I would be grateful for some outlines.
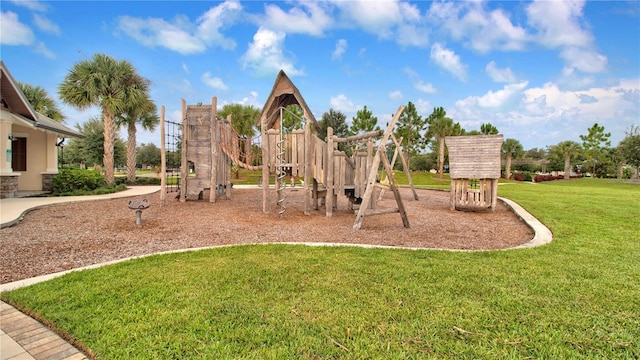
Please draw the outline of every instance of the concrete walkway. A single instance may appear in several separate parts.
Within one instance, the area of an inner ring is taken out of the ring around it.
[[[9,305],[0,301],[0,360],[31,360],[36,359],[61,360],[69,360],[88,359],[85,355],[55,333],[40,323]],[[4,199],[0,200],[0,227],[2,228],[16,224],[30,210],[54,204],[70,202],[120,198],[145,195],[159,191],[159,186],[136,186],[119,193],[91,196],[59,197],[24,198]],[[552,233],[548,228],[518,204],[508,199],[500,198],[508,207],[534,231],[534,238],[527,243],[514,248],[529,248],[543,245],[552,241]],[[74,269],[58,273],[41,276],[0,285],[0,292],[7,291],[45,281],[72,271],[99,267],[129,259],[121,259],[101,264],[96,264],[80,269]],[[359,246],[354,244],[300,243],[294,245],[325,246]],[[196,251],[201,249],[185,249],[170,252]],[[399,247],[373,246],[364,246],[397,249]],[[254,186],[246,186],[253,188],[258,188]]]

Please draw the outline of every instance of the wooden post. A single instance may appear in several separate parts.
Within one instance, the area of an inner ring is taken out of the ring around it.
[[[188,165],[187,163],[187,148],[189,144],[189,140],[188,127],[186,113],[186,101],[183,99],[181,99],[182,119],[182,134],[181,157],[181,175],[180,182],[181,180],[180,189],[180,202],[186,202],[187,190]]]
[[[359,209],[353,227],[354,231],[360,229],[367,207],[365,204],[371,200],[376,179],[377,171],[370,171],[369,174],[366,185],[366,189],[362,199],[362,204]],[[385,131],[377,151],[379,153],[374,158],[371,168],[377,169],[381,160],[381,152],[384,153],[386,145],[397,121],[405,108],[402,104],[398,109]],[[409,223],[402,203],[402,199],[398,196],[399,194],[397,186],[391,188],[394,189],[394,194],[396,194],[396,201],[398,202],[399,208],[405,227],[409,227]],[[386,161],[386,153],[385,156],[385,168],[389,171],[388,161]],[[393,173],[386,172],[393,178]],[[395,184],[395,180],[391,183]]]
[[[219,149],[220,145],[219,130],[219,125],[217,119],[217,98],[212,96],[212,103],[210,127],[211,147],[211,155],[210,192],[209,201],[212,203],[216,203],[217,193],[218,162],[218,157],[221,156]]]
[[[260,120],[260,126],[262,142],[262,175],[261,179],[263,198],[263,213],[269,213],[269,183],[270,165],[269,161],[270,147],[269,138],[267,134],[265,119],[264,118]]]
[[[227,199],[231,199],[231,177],[230,168],[227,160],[225,158],[224,162],[225,166],[224,167],[224,179],[227,180],[222,183],[225,185],[223,190],[224,190],[226,200]],[[232,118],[230,113],[227,117],[227,123],[229,124],[229,128],[228,130],[230,134],[228,135],[233,136],[235,136],[230,132],[231,126],[231,120]],[[237,147],[233,150],[237,151]],[[234,142],[234,145],[238,143]]]
[[[394,194],[395,199],[398,206],[398,212],[400,213],[403,224],[406,229],[410,227],[407,214],[402,201],[396,181],[393,175],[393,170],[389,164],[383,145],[382,147],[383,152],[379,150],[378,153],[380,156],[384,167],[386,171],[387,177],[390,181],[390,185],[391,189]]]
[[[369,173],[372,172],[376,173],[375,179],[377,179],[378,171],[378,165],[374,168],[372,167],[373,159],[373,143],[372,139],[368,139],[367,144],[367,168]],[[375,200],[375,196],[372,195],[369,202],[365,203],[363,201],[362,205],[366,206],[370,209],[374,209],[376,201]],[[377,154],[386,158],[386,150],[384,154]]]
[[[401,144],[403,139],[402,138],[398,141],[392,134],[392,139],[396,145],[396,149],[398,150],[403,166],[406,175],[415,200],[418,201],[419,199],[418,195],[413,184],[408,163],[408,162],[403,151],[402,150]],[[395,161],[392,165],[392,168],[395,163]]]
[[[491,179],[491,209],[494,213],[497,203],[497,199],[498,183],[498,179]]]
[[[457,186],[458,180],[456,179],[451,179],[450,184],[450,210],[455,210],[455,206],[457,193],[458,184]]]
[[[334,204],[334,185],[335,181],[334,176],[334,143],[333,128],[328,126],[327,131],[327,161],[324,165],[325,171],[327,175],[326,178],[326,186],[327,190],[325,202],[326,212],[326,217],[331,217],[332,215]]]
[[[161,179],[161,184],[160,199],[162,205],[166,198],[166,150],[165,127],[165,108],[163,104],[160,113],[160,134],[161,140],[160,144],[161,148],[161,167],[160,171]]]
[[[304,139],[304,185],[303,189],[304,197],[304,215],[310,215],[311,213],[312,198],[316,193],[312,188],[314,185],[317,190],[317,182],[315,185],[310,184],[313,178],[312,171],[313,147],[311,133],[311,122],[307,114],[305,114]],[[317,208],[317,198],[314,202],[314,208]],[[295,152],[296,148],[291,150]]]

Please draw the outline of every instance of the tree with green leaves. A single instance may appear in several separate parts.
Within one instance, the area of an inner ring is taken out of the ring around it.
[[[135,182],[136,159],[137,139],[137,125],[140,125],[143,129],[153,131],[159,123],[159,118],[157,114],[157,107],[147,96],[147,101],[127,108],[125,112],[116,118],[116,123],[118,127],[122,125],[126,126],[128,135],[127,144],[127,180],[131,183]]]
[[[64,117],[54,99],[50,97],[46,90],[39,86],[33,86],[26,83],[18,82],[18,86],[29,102],[34,110],[39,113],[55,121],[60,122],[64,122]]]
[[[550,151],[560,156],[564,159],[564,178],[569,180],[571,169],[571,161],[574,160],[577,155],[581,154],[582,149],[580,144],[574,141],[567,140],[559,143],[556,145],[551,147]]]
[[[81,110],[96,106],[100,107],[102,120],[104,124],[104,152],[103,159],[106,184],[114,184],[114,145],[117,130],[116,123],[116,118],[130,108],[134,108],[148,101],[146,80],[139,75],[131,63],[125,60],[117,60],[110,56],[98,53],[90,59],[82,60],[72,67],[59,86],[58,92],[62,101]]]
[[[238,133],[242,137],[250,139],[254,136],[259,129],[257,123],[261,111],[255,107],[250,105],[234,104],[225,104],[219,112],[218,110],[218,115],[225,118],[229,115],[231,115],[231,125]]]
[[[160,166],[161,160],[161,151],[156,145],[152,143],[144,144],[137,148],[136,155],[136,164],[142,166],[146,165],[149,166]]]
[[[606,154],[605,149],[610,147],[611,143],[609,139],[612,133],[605,133],[605,129],[604,126],[599,126],[598,123],[594,123],[594,125],[588,129],[588,135],[580,135],[584,152],[593,165],[593,175],[595,178],[596,170],[596,166],[599,161],[605,160],[605,156]]]
[[[377,123],[378,123],[378,118],[369,110],[368,110],[366,104],[362,109],[357,111],[356,115],[352,119],[352,123],[349,129],[349,135],[356,135],[373,131],[381,130]]]
[[[403,138],[404,148],[410,157],[412,157],[418,154],[425,149],[427,144],[426,140],[423,136],[423,133],[427,125],[426,119],[419,115],[415,106],[410,100],[397,121],[394,133],[396,138]]]
[[[77,130],[86,137],[82,138],[72,138],[59,154],[60,157],[64,156],[63,162],[71,164],[77,164],[81,166],[88,165],[99,165],[103,166],[104,156],[104,134],[103,121],[98,117],[93,117],[81,124],[76,124]],[[116,165],[122,165],[126,163],[126,147],[123,140],[116,136],[114,143],[114,160]]]
[[[511,138],[507,138],[503,143],[502,148],[502,152],[504,155],[506,160],[505,169],[505,177],[509,180],[511,176],[511,172],[512,160],[515,159],[520,158],[524,152],[523,147],[519,141],[515,139]]]
[[[231,126],[238,133],[240,150],[240,160],[246,163],[251,163],[253,155],[251,145],[251,140],[259,129],[258,121],[261,111],[255,107],[250,105],[234,104],[225,104],[219,112],[218,110],[218,115],[225,118],[231,115]],[[236,165],[235,170],[235,174],[236,178],[239,177],[239,169]]]
[[[481,123],[480,131],[482,134],[483,135],[494,135],[499,133],[498,129],[493,125],[490,123],[483,123],[482,125]]]
[[[629,130],[625,132],[626,135],[624,139],[619,143],[618,148],[626,163],[627,164],[635,168],[636,177],[640,168],[640,126],[632,126]]]
[[[435,145],[437,144],[438,154],[438,172],[442,178],[444,171],[445,149],[445,136],[456,136],[461,135],[464,131],[459,123],[455,123],[451,118],[446,117],[446,111],[441,107],[434,109],[427,119],[429,125],[426,137]]]
[[[346,122],[346,117],[341,111],[337,111],[331,108],[330,108],[328,112],[323,113],[321,120],[318,122],[319,128],[317,137],[321,139],[326,139],[327,135],[327,129],[332,126],[334,136],[343,137],[349,137],[349,128]],[[339,150],[348,152],[349,151],[347,143],[341,143],[337,145]]]

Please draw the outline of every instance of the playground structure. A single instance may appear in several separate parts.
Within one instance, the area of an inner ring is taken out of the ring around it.
[[[503,135],[449,136],[444,137],[449,154],[449,161],[451,182],[450,199],[450,210],[474,210],[490,209],[494,212],[497,202],[498,181],[500,177],[501,155],[501,149],[503,141]]]
[[[359,205],[353,229],[359,229],[365,216],[392,213],[399,213],[405,227],[410,226],[393,173],[392,166],[387,157],[387,146],[395,146],[394,162],[398,154],[407,165],[400,149],[400,142],[391,135],[395,124],[404,109],[401,105],[384,131],[374,131],[345,138],[334,136],[332,128],[328,128],[326,141],[317,138],[318,124],[299,91],[284,72],[280,72],[258,120],[261,132],[259,145],[254,139],[243,138],[232,128],[230,120],[217,117],[217,99],[213,97],[211,105],[187,106],[182,99],[182,123],[181,130],[179,195],[180,201],[202,199],[208,190],[210,202],[215,202],[219,195],[231,198],[230,168],[232,164],[251,170],[262,170],[261,182],[263,198],[263,212],[270,213],[273,205],[277,205],[281,218],[286,210],[287,178],[302,178],[302,190],[304,194],[304,213],[308,215],[312,209],[318,210],[321,202],[325,205],[326,216],[332,216],[339,195],[349,197],[349,210],[353,210],[353,205]],[[303,112],[303,128],[284,133],[282,123],[284,113],[288,105],[299,105]],[[392,190],[397,207],[376,210],[376,198],[375,189]],[[164,141],[162,152],[162,182],[161,200],[164,200],[167,174]],[[338,143],[348,143],[353,146],[353,154],[349,156],[338,148]],[[165,138],[164,111],[162,107],[161,116],[161,137]],[[379,183],[379,170],[381,163],[385,182]],[[253,151],[260,148],[261,158],[256,157]]]

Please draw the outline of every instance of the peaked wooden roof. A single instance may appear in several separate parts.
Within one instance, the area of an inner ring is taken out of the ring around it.
[[[320,128],[313,114],[306,103],[300,92],[282,69],[277,76],[270,94],[266,101],[260,116],[258,125],[263,124],[267,129],[271,129],[280,118],[272,115],[277,112],[279,108],[297,104],[303,109],[305,119],[311,120],[313,125],[316,130]]]
[[[0,94],[2,101],[1,107],[3,111],[9,111],[14,118],[20,123],[29,125],[47,131],[56,133],[62,136],[84,138],[84,135],[57,122],[35,111],[26,97],[17,85],[17,83],[7,68],[3,61],[0,61]]]

